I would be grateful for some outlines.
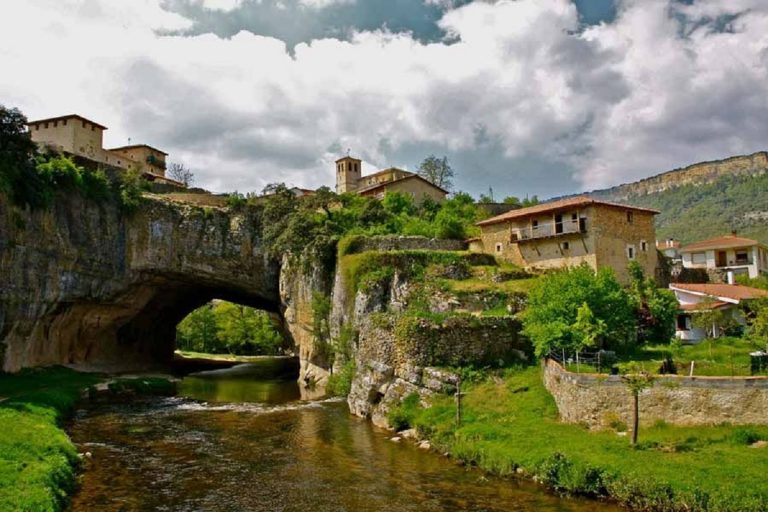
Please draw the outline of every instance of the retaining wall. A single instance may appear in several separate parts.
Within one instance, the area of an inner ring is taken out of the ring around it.
[[[653,387],[642,392],[639,400],[641,424],[651,424],[658,420],[677,425],[711,425],[724,423],[739,424],[759,424],[768,425],[768,377],[704,377],[658,376]],[[543,377],[545,386],[554,397],[562,420],[568,423],[579,423],[594,428],[605,428],[609,423],[620,420],[631,426],[632,418],[632,401],[630,393],[619,375],[580,374],[569,372],[552,359],[544,363]]]

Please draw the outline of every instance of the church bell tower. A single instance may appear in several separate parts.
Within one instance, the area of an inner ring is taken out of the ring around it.
[[[361,160],[350,156],[346,156],[336,161],[336,192],[340,194],[347,192],[353,192],[357,190],[361,176]]]

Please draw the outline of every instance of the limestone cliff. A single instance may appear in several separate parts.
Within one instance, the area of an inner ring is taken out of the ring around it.
[[[731,175],[743,175],[754,176],[763,174],[768,171],[768,152],[758,152],[750,155],[736,156],[720,160],[697,163],[680,169],[676,169],[634,182],[610,188],[598,190],[588,193],[596,198],[621,202],[630,200],[639,196],[654,194],[685,185],[697,185],[711,183],[724,176]]]
[[[172,356],[175,325],[190,311],[217,296],[279,313],[281,307],[278,287],[279,267],[265,256],[260,240],[260,218],[247,213],[233,214],[223,209],[194,207],[170,203],[157,196],[148,196],[138,211],[125,216],[114,203],[93,203],[76,194],[60,194],[51,210],[31,211],[12,206],[0,196],[0,339],[4,370],[11,371],[27,366],[55,364],[81,364],[109,368],[144,367],[168,360]]]

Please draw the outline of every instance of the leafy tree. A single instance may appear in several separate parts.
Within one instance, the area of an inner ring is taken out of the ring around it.
[[[213,308],[212,304],[207,304],[195,310],[182,320],[177,329],[177,345],[181,348],[189,350],[208,353],[216,353],[220,345],[220,341],[218,336],[219,330]]]
[[[639,422],[639,396],[644,390],[652,387],[655,380],[655,377],[640,367],[636,363],[625,368],[621,378],[633,398],[633,424],[631,442],[632,445],[636,445],[638,440]]]
[[[520,207],[522,204],[519,198],[514,196],[508,196],[503,199],[502,203]]]
[[[630,287],[630,293],[635,305],[638,322],[638,340],[643,341],[649,341],[664,342],[670,340],[674,334],[674,323],[679,307],[678,302],[673,292],[658,287],[653,279],[645,277],[642,268],[636,261],[631,261],[628,267],[631,282]]]
[[[708,297],[700,303],[701,309],[692,315],[691,321],[694,327],[704,330],[708,338],[716,338],[722,335],[726,331],[736,326],[736,322],[730,312],[714,306],[715,301]]]
[[[493,197],[489,195],[484,194],[480,194],[478,201],[479,204],[490,204],[494,203]]]
[[[522,316],[524,332],[534,344],[537,355],[542,356],[553,350],[578,350],[583,342],[585,332],[594,336],[602,349],[626,342],[635,326],[634,309],[631,298],[616,279],[611,269],[602,267],[596,274],[587,264],[576,267],[562,269],[543,276],[538,280],[529,293],[528,305]],[[579,308],[584,308],[585,303],[590,311],[583,310],[581,323],[577,323]],[[586,329],[587,318],[592,326]]]
[[[435,185],[449,191],[452,189],[452,180],[454,176],[454,171],[445,156],[439,158],[434,155],[430,155],[422,161],[418,168],[418,175]]]
[[[141,204],[143,192],[148,189],[148,183],[143,177],[140,171],[136,169],[130,169],[121,175],[121,181],[119,187],[119,193],[120,203],[124,211],[129,212],[135,211]]]
[[[749,305],[751,310],[751,316],[748,331],[749,336],[753,338],[756,341],[766,345],[768,348],[768,299],[761,299],[756,301],[752,301]]]
[[[170,178],[182,183],[187,187],[191,186],[194,181],[194,176],[193,172],[182,163],[174,162],[169,164],[167,171],[167,174]]]
[[[530,199],[527,195],[523,200],[521,204],[522,207],[526,207],[535,206],[539,204],[541,204],[537,195],[533,195]]]
[[[600,341],[607,331],[605,322],[601,319],[596,318],[588,304],[584,302],[577,312],[575,323],[571,326],[574,336],[574,348],[578,351],[598,346]]]
[[[17,108],[10,108],[0,105],[0,192],[8,194],[13,201],[18,204],[26,204],[33,208],[46,206],[46,198],[39,193],[45,188],[35,170],[34,156],[36,151],[36,145],[32,140],[26,126],[27,118]]]

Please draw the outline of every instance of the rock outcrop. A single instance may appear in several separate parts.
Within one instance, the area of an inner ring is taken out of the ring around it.
[[[31,211],[12,206],[0,195],[0,354],[5,372],[25,367],[64,364],[110,371],[148,369],[166,364],[173,356],[176,324],[191,311],[216,297],[270,311],[281,320],[292,350],[300,356],[300,382],[305,384],[305,397],[322,394],[330,376],[354,364],[356,369],[348,401],[352,412],[386,426],[389,409],[413,392],[425,399],[432,393],[451,390],[457,377],[443,368],[471,364],[493,365],[524,356],[525,342],[518,336],[519,326],[511,317],[481,317],[476,310],[484,301],[471,293],[462,298],[432,288],[424,305],[426,315],[414,314],[413,305],[425,296],[424,271],[433,266],[431,278],[466,279],[469,266],[490,264],[482,255],[444,251],[463,247],[462,243],[413,238],[361,240],[350,258],[363,266],[369,254],[382,258],[366,267],[370,275],[354,277],[340,262],[309,252],[277,258],[264,246],[259,208],[200,207],[149,194],[135,213],[125,214],[114,204],[89,202],[77,194],[59,194],[51,210]]]
[[[634,182],[592,192],[588,194],[599,199],[616,201],[620,202],[682,186],[691,184],[696,185],[715,182],[718,178],[727,175],[759,175],[768,172],[768,152],[763,151],[748,155],[736,156],[721,160],[697,163],[681,169],[676,169]]]
[[[267,259],[260,241],[260,218],[213,208],[201,208],[169,203],[156,196],[147,197],[138,212],[124,216],[115,204],[88,202],[76,194],[60,194],[51,210],[34,212],[12,206],[0,196],[0,342],[4,371],[15,371],[22,367],[55,364],[78,364],[104,368],[127,369],[162,363],[172,356],[176,324],[190,311],[217,296],[275,312],[281,312],[278,265]]]

